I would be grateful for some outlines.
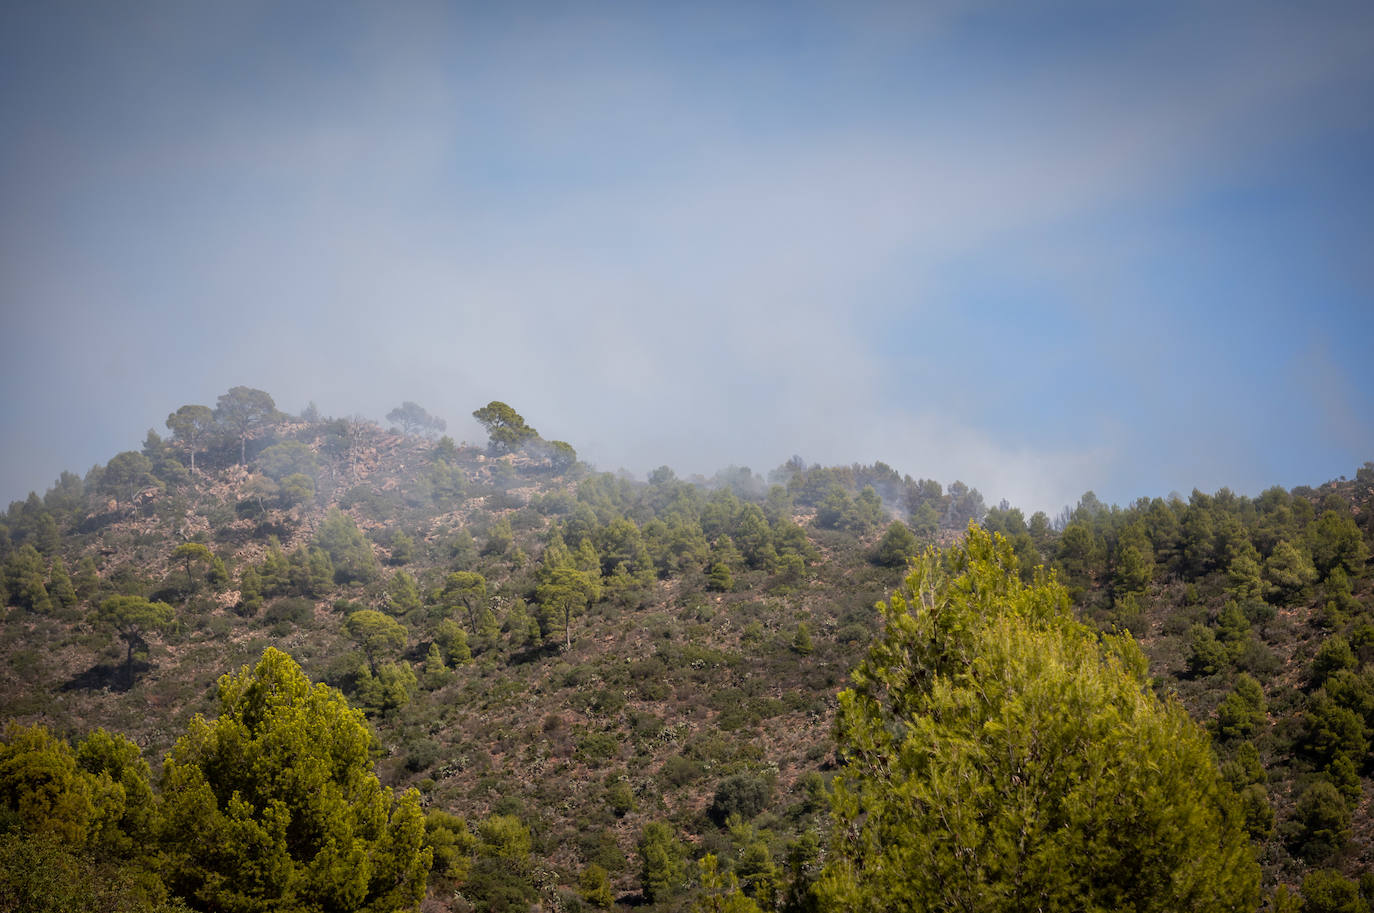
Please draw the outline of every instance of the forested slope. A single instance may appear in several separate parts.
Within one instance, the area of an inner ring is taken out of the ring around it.
[[[908,558],[929,545],[956,541],[972,520],[1006,536],[1028,581],[1035,565],[1051,565],[1070,590],[1076,612],[1093,630],[1130,630],[1148,657],[1156,692],[1175,695],[1211,733],[1223,776],[1238,795],[1269,891],[1327,871],[1358,880],[1371,866],[1370,735],[1374,735],[1374,594],[1368,569],[1374,539],[1374,464],[1352,479],[1254,497],[1194,492],[1190,497],[1101,505],[1090,493],[1060,518],[986,506],[975,488],[912,478],[884,466],[812,467],[797,458],[762,476],[741,467],[681,480],[666,466],[644,480],[597,472],[578,461],[570,444],[545,441],[508,405],[493,403],[475,413],[491,433],[484,447],[458,446],[414,403],[388,415],[392,429],[364,420],[280,415],[269,395],[236,387],[216,407],[186,406],[169,416],[167,440],[151,431],[142,450],[115,455],[83,476],[65,472],[47,493],[14,503],[0,525],[5,606],[0,632],[0,717],[15,721],[6,735],[8,860],[42,852],[78,869],[92,858],[137,883],[141,867],[171,871],[107,842],[119,830],[86,821],[79,841],[52,846],[13,842],[25,828],[15,770],[22,755],[52,760],[69,740],[76,760],[99,726],[132,741],[152,789],[166,788],[162,762],[198,715],[224,718],[224,674],[259,665],[269,646],[286,653],[308,680],[338,688],[375,735],[375,766],[382,785],[415,792],[431,859],[428,908],[546,910],[651,902],[660,909],[687,909],[711,895],[712,877],[732,878],[762,908],[807,909],[830,843],[828,785],[838,764],[832,730],[837,696],[883,625],[875,606],[902,582]],[[1309,883],[1310,910],[1354,886],[1327,874]],[[70,770],[115,777],[113,762],[90,759]],[[123,758],[115,773],[135,771],[127,746],[103,750]],[[721,867],[706,877],[694,862],[709,855]],[[162,880],[199,904],[172,876]]]

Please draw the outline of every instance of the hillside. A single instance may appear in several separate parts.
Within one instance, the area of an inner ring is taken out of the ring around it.
[[[385,786],[417,788],[433,834],[444,831],[425,909],[576,909],[615,897],[620,906],[644,904],[640,839],[662,821],[693,859],[714,852],[758,900],[800,910],[829,834],[827,783],[836,763],[832,732],[835,698],[881,625],[875,605],[901,583],[907,555],[956,540],[973,520],[1008,537],[1024,567],[1055,566],[1089,625],[1132,631],[1146,652],[1158,691],[1174,693],[1211,730],[1224,773],[1241,797],[1269,887],[1300,884],[1312,871],[1331,869],[1367,885],[1374,858],[1370,736],[1374,736],[1374,584],[1368,570],[1374,530],[1374,463],[1347,480],[1246,498],[1227,491],[1108,507],[1089,494],[1060,519],[985,504],[975,488],[907,477],[885,465],[818,468],[795,458],[764,476],[736,466],[708,478],[681,479],[665,466],[644,481],[592,470],[564,442],[545,442],[510,408],[478,410],[492,434],[488,447],[458,446],[414,403],[392,413],[392,429],[365,420],[280,415],[262,391],[234,388],[215,411],[173,413],[168,441],[151,431],[144,446],[11,506],[0,527],[6,617],[0,632],[0,719],[41,725],[73,742],[100,726],[131,738],[155,771],[196,714],[216,714],[215,682],[277,647],[365,712],[381,748],[376,766]],[[121,595],[171,606],[171,622],[122,623],[102,608]],[[501,829],[528,830],[528,855],[483,853]],[[658,909],[688,908],[690,892],[655,904]]]

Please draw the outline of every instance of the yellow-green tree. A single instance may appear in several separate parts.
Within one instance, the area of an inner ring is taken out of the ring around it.
[[[835,779],[833,853],[817,888],[823,908],[856,911],[1017,910],[1254,911],[1258,904],[1259,871],[1235,796],[1220,777],[1206,734],[1176,703],[1155,697],[1145,673],[1145,659],[1128,635],[1099,637],[1071,617],[1066,590],[1042,570],[1025,586],[1007,540],[971,526],[965,543],[942,553],[927,551],[883,610],[887,627],[841,696],[836,728],[844,771]]]
[[[90,779],[80,768],[75,752],[65,740],[54,736],[42,725],[26,726],[10,721],[0,736],[0,810],[8,821],[31,833],[53,837],[72,847],[84,847],[97,811]]]
[[[416,908],[423,895],[431,858],[417,792],[411,790],[399,799],[381,785],[372,767],[376,744],[362,717],[338,692],[322,684],[312,684],[288,654],[269,647],[256,666],[219,679],[220,716],[211,722],[198,715],[164,762],[162,785],[164,816],[161,838],[169,884],[193,904],[228,913],[288,910],[339,910],[384,913]]]

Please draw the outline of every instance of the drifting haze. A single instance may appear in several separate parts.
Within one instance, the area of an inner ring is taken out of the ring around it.
[[[1365,3],[993,4],[695,4],[672,13],[644,4],[60,4],[8,4],[0,15],[0,290],[6,340],[2,495],[13,499],[137,444],[183,402],[209,404],[234,384],[269,390],[283,409],[380,417],[408,399],[447,419],[455,438],[483,439],[468,413],[493,398],[511,402],[545,437],[567,439],[599,467],[707,472],[734,463],[765,471],[796,453],[821,464],[885,461],[908,474],[977,485],[989,499],[1052,511],[1091,488],[1109,502],[1179,490],[1317,484],[1374,459],[1374,184],[1374,9]]]

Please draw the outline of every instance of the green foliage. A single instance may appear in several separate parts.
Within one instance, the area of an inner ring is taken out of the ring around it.
[[[291,593],[318,599],[324,597],[333,589],[336,573],[331,558],[325,550],[317,546],[306,548],[303,544],[293,552],[289,559],[287,572]]]
[[[421,435],[432,438],[442,433],[446,428],[446,422],[441,418],[433,416],[422,407],[411,401],[405,401],[402,405],[389,411],[386,416],[387,421],[400,428],[403,433],[413,435]]]
[[[469,869],[472,855],[476,848],[476,839],[463,819],[440,809],[432,808],[425,812],[425,847],[431,851],[433,857],[432,872],[435,876],[461,880],[465,877]]]
[[[615,901],[608,871],[602,866],[593,862],[584,869],[579,877],[579,894],[585,902],[599,909],[610,909]]]
[[[1215,675],[1229,667],[1231,657],[1225,646],[1219,642],[1211,628],[1201,624],[1194,624],[1189,630],[1189,648],[1187,663],[1189,673],[1195,676]]]
[[[745,773],[727,776],[718,785],[708,812],[710,818],[718,824],[723,825],[734,815],[746,820],[756,816],[766,808],[772,796],[773,786],[771,778],[765,776]]]
[[[335,580],[339,584],[366,583],[376,579],[379,573],[379,567],[372,547],[349,515],[337,509],[331,509],[322,523],[316,535],[316,544],[327,552],[333,564]]]
[[[440,600],[447,614],[459,608],[466,615],[471,633],[477,634],[479,611],[487,607],[487,588],[484,576],[474,572],[459,571],[447,575],[440,596]]]
[[[881,525],[884,516],[882,501],[871,486],[865,487],[856,498],[851,498],[847,492],[838,485],[833,485],[819,506],[816,517],[816,525],[822,528],[842,530],[862,536],[871,532]]]
[[[1235,910],[1257,906],[1259,873],[1235,796],[1218,774],[1206,736],[1178,705],[1160,701],[1147,686],[1143,657],[1128,636],[1099,639],[1071,617],[1065,589],[1042,574],[1023,586],[1009,543],[972,527],[964,544],[942,555],[928,551],[884,609],[887,631],[854,674],[854,687],[842,693],[836,726],[844,768],[835,783],[833,852],[818,889],[823,905],[846,910],[1025,909]]]
[[[1296,853],[1311,861],[1326,860],[1346,845],[1350,837],[1351,815],[1348,805],[1338,789],[1330,782],[1324,779],[1312,781],[1299,797],[1292,819],[1285,828],[1286,837]]]
[[[74,752],[65,740],[55,737],[43,726],[25,726],[11,721],[5,728],[0,746],[0,802],[5,812],[27,832],[54,837],[71,846],[85,846],[96,812],[91,779],[82,773]]]
[[[53,558],[49,573],[47,591],[56,606],[69,609],[78,603],[78,595],[66,568],[65,562],[58,556]]]
[[[313,686],[289,656],[270,647],[256,666],[219,679],[219,717],[212,722],[197,716],[163,763],[162,794],[166,813],[161,839],[170,884],[189,899],[208,908],[239,913],[293,909],[331,909],[385,913],[418,907],[433,854],[425,845],[425,825],[414,790],[397,800],[379,784],[371,763],[376,745],[360,713],[351,709],[341,695],[321,683]]]
[[[93,558],[89,555],[83,555],[77,563],[75,577],[73,581],[78,597],[82,600],[91,600],[97,595],[100,584],[100,578]]]
[[[236,609],[240,615],[247,617],[254,617],[263,605],[262,581],[257,571],[250,566],[242,570],[239,581],[240,599]]]
[[[1332,572],[1338,569],[1351,577],[1360,577],[1363,573],[1369,552],[1362,535],[1354,520],[1348,513],[1328,510],[1305,529],[1305,537],[1310,549],[1313,564],[1319,576],[1323,579],[1328,578]]]
[[[189,456],[191,472],[195,474],[195,455],[200,446],[209,437],[215,426],[214,414],[210,408],[202,405],[185,404],[167,417],[166,426],[173,434],[175,439],[185,447]]]
[[[142,856],[149,850],[159,821],[149,766],[134,743],[125,737],[98,728],[76,746],[76,760],[91,782],[95,814],[89,842],[106,857],[131,858]]]
[[[693,907],[694,913],[762,913],[762,908],[753,899],[742,892],[736,874],[730,871],[720,872],[717,856],[708,852],[698,863],[702,894]]]
[[[565,473],[577,463],[577,453],[571,444],[560,440],[548,441],[547,453],[551,469],[558,474]]]
[[[101,477],[99,488],[116,499],[131,503],[140,490],[157,483],[151,474],[153,466],[150,460],[141,453],[133,451],[119,453],[109,461]]]
[[[902,567],[915,556],[919,548],[919,540],[907,525],[899,521],[893,521],[887,528],[874,553],[874,562],[889,567]]]
[[[446,686],[452,679],[452,672],[445,661],[442,650],[438,643],[431,643],[426,655],[424,662],[423,672],[420,678],[420,685],[429,692]]]
[[[1217,712],[1216,731],[1221,740],[1241,740],[1250,738],[1262,729],[1266,722],[1267,707],[1262,688],[1258,681],[1248,674],[1243,673],[1238,676],[1234,690],[1224,699]]]
[[[687,875],[687,850],[670,825],[662,821],[650,821],[644,825],[638,844],[638,850],[641,866],[640,870],[641,890],[646,900],[653,902],[675,896],[684,886]]]
[[[1318,572],[1306,550],[1287,541],[1280,541],[1265,562],[1264,574],[1269,586],[1269,595],[1280,605],[1293,605],[1303,599],[1311,586],[1318,578]]]
[[[45,579],[48,575],[46,563],[33,545],[26,543],[7,556],[4,567],[4,588],[9,595],[10,602],[33,612],[46,612],[52,607]]]
[[[461,665],[472,661],[472,655],[466,634],[463,629],[451,619],[440,619],[435,629],[435,643],[442,649],[445,661],[452,665]]]
[[[243,386],[235,386],[218,398],[214,416],[217,423],[238,439],[240,446],[240,465],[246,464],[246,442],[260,429],[277,418],[278,414],[272,397],[264,391]]]
[[[407,633],[404,627],[393,618],[377,610],[365,609],[351,613],[344,623],[345,632],[363,649],[373,675],[377,674],[378,661],[395,655],[406,646]]]
[[[360,705],[373,712],[384,714],[391,713],[407,705],[418,690],[418,679],[409,663],[399,661],[383,663],[373,668],[362,669],[356,679],[354,693]]]
[[[1310,679],[1313,687],[1320,687],[1334,674],[1342,670],[1354,670],[1358,664],[1352,648],[1344,636],[1336,634],[1324,639],[1312,663]]]
[[[483,820],[478,827],[478,851],[483,854],[507,860],[521,866],[528,865],[532,844],[532,838],[529,830],[517,816],[506,814],[495,814]]]
[[[536,589],[536,597],[541,607],[556,617],[561,617],[565,633],[565,644],[570,647],[572,642],[571,631],[572,619],[601,597],[600,583],[595,575],[569,565],[562,565],[550,569]]]
[[[186,542],[173,549],[170,557],[172,561],[183,563],[186,572],[188,588],[194,591],[197,582],[192,567],[194,563],[200,563],[208,567],[213,564],[215,557],[205,545],[195,542]]]
[[[397,615],[405,615],[421,608],[423,604],[418,584],[413,576],[405,570],[398,570],[392,577],[387,587],[386,594],[386,606],[391,613]]]
[[[304,443],[294,440],[287,440],[272,445],[259,454],[256,460],[256,464],[260,470],[275,481],[281,482],[288,477],[297,474],[306,476],[308,482],[318,469],[318,461],[313,451]]]
[[[127,866],[98,859],[50,835],[36,836],[17,831],[0,834],[0,910],[22,913],[191,913],[180,901],[168,901],[158,882],[136,866]]]
[[[485,428],[489,436],[489,449],[494,453],[507,453],[519,450],[528,442],[538,438],[537,432],[526,424],[524,419],[511,406],[499,401],[492,401],[486,406],[474,411],[472,416]]]
[[[1302,913],[1369,913],[1370,908],[1366,899],[1362,897],[1357,883],[1346,878],[1338,872],[1327,869],[1318,869],[1305,876],[1301,884]]]
[[[97,624],[113,628],[127,644],[126,671],[129,682],[133,681],[133,663],[135,646],[143,643],[143,635],[152,631],[167,629],[174,621],[174,609],[164,602],[152,602],[140,596],[121,595],[108,598],[102,603],[92,619]]]

